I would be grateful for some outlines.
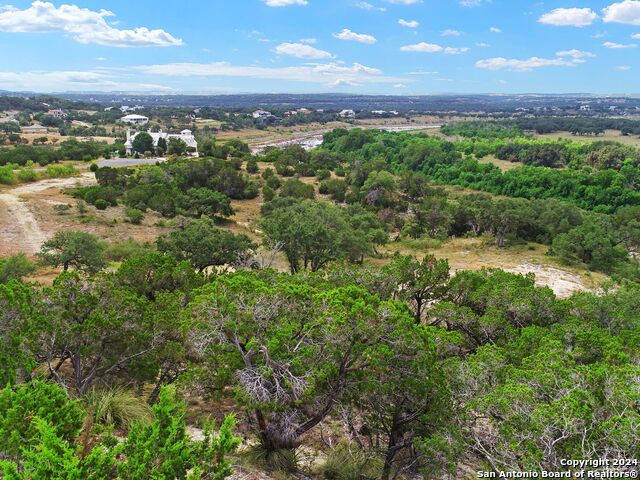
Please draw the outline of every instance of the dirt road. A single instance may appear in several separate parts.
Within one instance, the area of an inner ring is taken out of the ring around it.
[[[49,179],[22,185],[0,192],[0,224],[1,240],[3,244],[3,252],[13,254],[23,252],[30,256],[38,252],[42,244],[49,238],[41,229],[29,205],[28,195],[54,188],[60,189],[73,187],[77,184],[86,185],[96,182],[92,173],[86,173],[79,177],[56,179]]]

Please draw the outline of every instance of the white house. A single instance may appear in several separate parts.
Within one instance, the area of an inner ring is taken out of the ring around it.
[[[180,134],[170,134],[162,131],[156,132],[148,131],[147,133],[152,137],[154,149],[157,148],[159,140],[162,138],[168,143],[171,138],[177,138],[183,141],[189,149],[194,149],[193,152],[188,152],[189,155],[194,156],[198,156],[198,144],[191,130],[185,129],[180,132]],[[125,145],[127,155],[131,155],[134,153],[133,146],[133,142],[137,135],[142,132],[137,132],[132,135],[129,129],[127,131],[127,138]]]
[[[61,109],[52,109],[54,110],[49,110],[47,113],[47,115],[52,116],[56,118],[66,118],[67,116],[67,114]]]
[[[257,110],[253,112],[252,115],[254,119],[265,118],[269,117],[272,115],[271,112],[263,110]]]
[[[356,114],[354,110],[348,109],[344,109],[346,110],[342,110],[339,114],[340,117],[347,118],[355,118]]]
[[[149,118],[148,117],[136,114],[130,114],[121,118],[121,121],[125,123],[143,125],[148,123],[149,122]]]

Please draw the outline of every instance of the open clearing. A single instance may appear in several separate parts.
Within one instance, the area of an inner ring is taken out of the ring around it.
[[[596,290],[608,278],[602,274],[588,271],[582,268],[565,266],[560,264],[553,258],[546,255],[548,247],[544,245],[532,243],[511,246],[506,248],[499,248],[483,238],[457,238],[446,242],[439,246],[435,245],[431,248],[426,247],[422,248],[403,242],[389,244],[382,251],[387,254],[391,255],[396,252],[403,254],[413,254],[421,258],[428,253],[440,258],[448,259],[452,272],[456,272],[460,270],[479,270],[485,268],[497,268],[520,274],[534,273],[536,277],[536,285],[550,287],[560,298],[565,298],[576,292],[590,290]],[[386,263],[388,260],[376,260],[375,263]]]
[[[536,138],[552,140],[557,140],[561,139],[587,143],[609,140],[615,141],[629,145],[640,146],[640,137],[636,136],[624,136],[619,130],[606,130],[604,135],[592,136],[584,136],[574,135],[569,132],[558,132],[547,134],[535,135]]]

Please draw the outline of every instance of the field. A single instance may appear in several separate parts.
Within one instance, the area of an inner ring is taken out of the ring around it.
[[[636,136],[628,136],[622,135],[620,131],[614,130],[606,130],[604,135],[592,136],[587,136],[573,135],[569,132],[558,132],[547,134],[535,134],[536,138],[551,140],[566,139],[577,142],[590,142],[610,140],[633,146],[640,146],[640,138]]]

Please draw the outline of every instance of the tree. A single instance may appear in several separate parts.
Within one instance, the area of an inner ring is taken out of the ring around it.
[[[449,265],[447,260],[439,260],[431,255],[426,255],[421,262],[413,256],[396,255],[391,264],[384,268],[394,280],[397,286],[395,297],[405,301],[412,307],[417,324],[423,320],[424,308],[430,303],[442,299],[446,293],[449,279]]]
[[[318,425],[332,412],[347,390],[360,384],[388,351],[388,345],[407,328],[412,328],[413,323],[404,306],[390,302],[385,302],[357,287],[318,290],[295,277],[282,274],[243,271],[232,275],[219,277],[200,291],[200,295],[190,306],[184,318],[190,324],[192,348],[210,368],[211,380],[219,387],[235,385],[236,400],[251,419],[250,424],[257,434],[268,456],[280,449],[294,449],[299,445],[301,436]]]
[[[46,375],[60,384],[67,390],[72,390],[81,395],[86,393],[98,382],[106,383],[126,373],[128,378],[139,381],[154,379],[157,372],[157,365],[145,362],[153,350],[161,347],[164,340],[161,326],[148,315],[148,301],[123,288],[118,288],[107,276],[91,281],[83,280],[75,273],[62,273],[54,282],[53,286],[44,289],[43,300],[36,305],[39,314],[33,327],[40,334],[25,338],[25,345],[36,360],[46,368]],[[61,370],[66,363],[70,368]]]
[[[171,137],[168,142],[167,153],[170,155],[179,155],[177,156],[184,155],[187,151],[187,145],[181,138]]]
[[[95,237],[85,232],[67,231],[59,231],[49,240],[44,243],[38,255],[44,263],[55,267],[62,266],[64,271],[68,271],[70,267],[83,272],[90,274],[96,273],[106,266],[104,255],[105,245]]]
[[[210,218],[190,221],[183,229],[173,231],[168,236],[160,237],[157,242],[158,247],[160,251],[170,253],[179,260],[188,260],[200,273],[209,267],[231,264],[237,261],[239,257],[246,255],[248,251],[252,250],[256,247],[247,236],[234,234],[216,227]]]
[[[293,274],[303,268],[309,268],[313,271],[317,271],[331,261],[341,259],[360,261],[365,254],[373,253],[373,243],[384,243],[385,239],[381,238],[380,232],[384,235],[384,231],[372,225],[370,216],[358,226],[351,223],[352,218],[346,209],[321,201],[306,200],[281,207],[277,206],[266,216],[262,223],[262,228],[265,234],[265,242],[272,244],[281,243]],[[374,230],[378,235],[372,234]],[[358,217],[358,221],[364,218]]]
[[[154,144],[152,136],[146,132],[139,132],[135,137],[132,143],[133,150],[138,153],[142,154],[146,152],[154,152]]]
[[[164,137],[160,137],[157,144],[156,149],[156,153],[161,156],[165,154],[167,152],[168,146],[166,139]]]
[[[188,215],[198,218],[204,215],[214,217],[218,215],[225,217],[233,215],[234,213],[229,197],[223,193],[205,188],[192,188],[187,191],[185,195],[181,196],[179,200],[180,207],[185,210]]]
[[[36,268],[34,264],[30,261],[27,258],[24,254],[20,254],[4,259],[0,259],[0,283],[7,283],[11,280],[20,280],[24,277],[34,272]]]

